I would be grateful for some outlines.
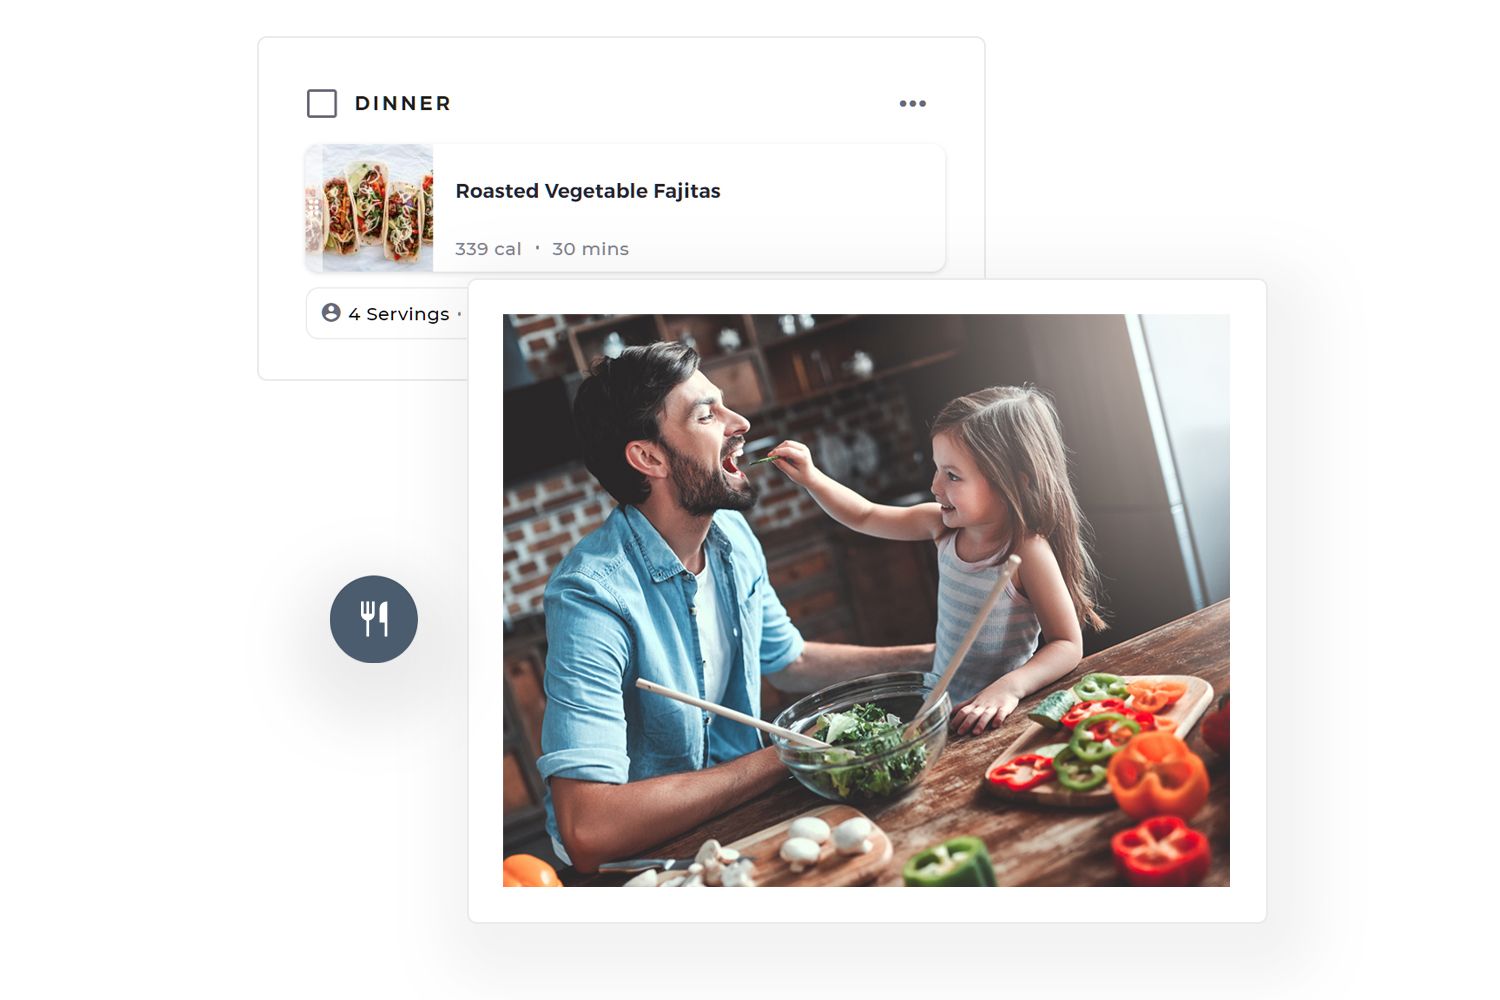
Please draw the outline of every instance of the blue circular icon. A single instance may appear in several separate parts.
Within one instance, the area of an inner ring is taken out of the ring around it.
[[[401,584],[382,576],[366,576],[348,583],[334,599],[330,612],[330,629],[336,643],[350,657],[365,663],[383,663],[401,655],[412,642],[417,628],[418,616],[414,600]]]

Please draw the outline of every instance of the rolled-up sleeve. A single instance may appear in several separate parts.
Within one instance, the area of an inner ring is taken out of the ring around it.
[[[630,634],[619,606],[606,589],[583,577],[554,580],[544,597],[548,647],[544,686],[547,699],[541,734],[542,753],[536,764],[543,781],[555,777],[619,784],[628,781],[630,765],[623,701],[623,682],[630,656]]]
[[[783,670],[798,659],[802,654],[804,643],[803,637],[792,622],[766,576],[757,589],[761,602],[762,626],[760,649],[761,674],[769,674]]]

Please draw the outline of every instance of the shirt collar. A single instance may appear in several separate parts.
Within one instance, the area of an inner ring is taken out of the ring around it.
[[[653,581],[659,583],[687,572],[685,566],[646,516],[633,505],[622,505],[624,519]],[[707,537],[707,542],[727,557],[733,549],[726,533],[719,527],[716,514],[711,522]]]

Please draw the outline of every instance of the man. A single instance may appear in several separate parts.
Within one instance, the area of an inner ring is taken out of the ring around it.
[[[756,490],[738,466],[749,423],[725,405],[720,391],[698,369],[698,354],[679,343],[658,343],[598,361],[576,395],[574,414],[587,468],[620,504],[601,527],[577,545],[556,569],[543,595],[548,641],[540,773],[547,784],[548,829],[561,856],[585,873],[610,860],[632,857],[773,787],[787,773],[755,729],[634,687],[640,677],[758,716],[761,676],[785,691],[813,691],[849,677],[892,670],[931,668],[932,644],[881,649],[803,641],[769,584],[763,552],[742,513],[755,502]]]

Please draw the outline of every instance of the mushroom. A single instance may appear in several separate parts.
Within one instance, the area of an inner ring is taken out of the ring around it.
[[[747,858],[732,863],[723,870],[721,884],[725,887],[753,887],[757,885],[753,877],[754,862]]]
[[[724,847],[719,850],[718,855],[719,859],[723,864],[728,865],[740,859],[741,856],[739,851],[730,847]]]
[[[681,887],[702,887],[705,885],[701,873],[694,873],[681,883]]]
[[[804,816],[793,821],[788,830],[788,836],[794,838],[806,838],[820,845],[827,841],[830,835],[829,825],[823,820],[815,816]]]
[[[624,884],[624,887],[657,887],[659,883],[658,880],[658,872],[654,869],[649,869],[640,873],[633,877]]]
[[[715,885],[719,883],[722,866],[720,858],[720,845],[716,839],[709,839],[702,844],[694,859],[694,863],[689,870],[701,872],[701,876],[705,885]]]
[[[792,873],[799,873],[818,862],[821,852],[819,844],[810,838],[802,837],[790,837],[782,845],[779,852],[782,859],[789,862]]]
[[[855,816],[841,823],[832,833],[835,848],[842,854],[851,855],[862,854],[871,850],[873,846],[869,836],[873,828],[872,821],[862,816]]]

